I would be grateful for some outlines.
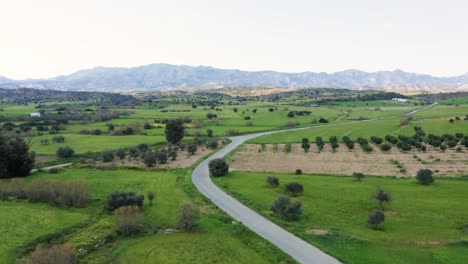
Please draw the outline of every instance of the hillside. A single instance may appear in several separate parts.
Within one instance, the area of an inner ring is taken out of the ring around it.
[[[399,70],[391,71],[366,72],[357,70],[348,70],[329,74],[311,72],[289,73],[270,71],[246,71],[227,69],[221,69],[205,66],[195,66],[159,64],[148,65],[130,68],[112,67],[99,67],[78,71],[69,75],[58,76],[50,79],[42,79],[12,80],[0,78],[0,86],[4,88],[27,87],[45,89],[76,90],[99,90],[104,91],[111,89],[119,91],[138,90],[160,90],[190,88],[210,88],[240,86],[258,86],[291,88],[296,87],[321,87],[359,89],[382,88],[387,90],[410,91],[418,90],[439,91],[459,91],[468,89],[468,74],[452,77],[435,77],[430,75],[410,73]]]

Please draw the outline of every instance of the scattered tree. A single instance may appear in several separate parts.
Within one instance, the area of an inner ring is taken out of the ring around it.
[[[59,147],[61,148],[57,149],[56,154],[59,158],[70,158],[74,155],[75,151],[71,148],[67,146],[65,147]]]
[[[151,191],[147,193],[147,196],[150,202],[150,206],[152,206],[153,201],[155,197],[155,193]]]
[[[218,159],[214,159],[209,162],[209,167],[210,175],[214,177],[218,177],[227,175],[229,170],[229,166],[226,162],[226,161],[220,158],[216,158]]]
[[[29,175],[30,171],[34,165],[34,152],[29,152],[29,145],[24,142],[21,138],[8,138],[0,134],[0,178],[24,177]]]
[[[431,170],[427,169],[422,169],[417,172],[416,178],[419,182],[420,183],[424,185],[429,185],[433,183],[434,182],[433,173]]]
[[[301,205],[302,205],[300,201],[295,201],[297,202],[292,203],[290,197],[282,195],[280,195],[272,204],[271,209],[273,212],[281,216],[287,221],[293,221],[298,220],[301,214],[302,214]]]
[[[374,229],[379,229],[379,225],[384,222],[385,218],[383,211],[379,210],[374,210],[368,217],[368,224],[370,224],[373,230]]]
[[[392,199],[391,195],[389,192],[385,191],[382,189],[378,189],[376,193],[374,194],[373,198],[375,199],[379,202],[379,206],[382,211],[384,211],[383,203],[390,203]]]
[[[108,212],[112,212],[116,209],[123,206],[136,206],[141,207],[143,206],[144,196],[142,195],[137,195],[133,192],[112,192],[107,198],[105,208]]]
[[[189,144],[187,147],[188,154],[189,152],[192,156],[197,150],[197,145],[195,144]]]
[[[185,128],[183,124],[183,120],[179,119],[175,120],[169,120],[166,124],[165,134],[166,138],[167,141],[175,145],[180,142],[183,138],[184,136]]]
[[[352,178],[356,178],[356,180],[360,181],[366,176],[362,173],[356,172],[354,172],[352,176],[354,177]]]

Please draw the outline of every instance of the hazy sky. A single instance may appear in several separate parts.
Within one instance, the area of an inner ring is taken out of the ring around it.
[[[310,71],[332,72],[353,68],[370,71],[401,69],[408,71],[443,76],[458,75],[468,72],[468,0],[325,0],[321,1],[307,0],[192,0],[7,0],[0,0],[0,75],[11,78],[50,77],[96,66],[121,66],[128,67],[153,63],[199,65],[250,70],[274,70],[291,72]]]

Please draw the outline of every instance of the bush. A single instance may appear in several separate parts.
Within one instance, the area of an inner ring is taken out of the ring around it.
[[[321,117],[321,119],[320,117],[318,122],[321,123],[328,123],[328,120],[324,118]]]
[[[152,167],[157,164],[157,158],[154,152],[148,152],[143,155],[143,161],[147,166],[148,167]]]
[[[192,156],[197,150],[197,145],[192,143],[193,144],[189,144],[187,147],[188,154],[189,152]]]
[[[113,161],[114,157],[114,152],[109,150],[104,150],[101,154],[102,161],[105,162],[109,162]]]
[[[270,188],[274,188],[278,187],[279,183],[279,179],[275,176],[268,176],[266,179],[266,181],[267,183]]]
[[[212,137],[213,135],[213,130],[211,129],[207,129],[207,135],[208,137]]]
[[[381,145],[380,148],[382,151],[387,151],[391,150],[392,147],[390,147],[392,146],[386,143],[385,143]]]
[[[295,171],[295,175],[302,175],[302,173],[303,173],[301,169],[296,169]]]
[[[301,206],[301,202],[297,201],[293,203],[291,201],[289,197],[288,196],[280,195],[272,204],[271,209],[274,213],[278,214],[283,217],[286,221],[292,221],[297,220],[299,219],[301,214],[302,214]]]
[[[416,178],[419,182],[420,183],[424,185],[429,185],[433,183],[434,183],[433,173],[431,170],[427,169],[422,169],[417,172]]]
[[[216,149],[218,146],[218,141],[214,139],[215,140],[211,140],[206,143],[206,146],[211,149]]]
[[[77,264],[77,257],[72,247],[68,244],[60,244],[62,245],[57,245],[50,247],[45,247],[42,245],[38,245],[32,253],[28,256],[26,258],[22,259],[20,263],[25,264],[46,264],[50,263],[69,264]]]
[[[372,227],[372,229],[378,229],[380,224],[384,222],[385,218],[385,217],[384,213],[380,210],[374,210],[368,217],[368,225],[369,223]]]
[[[299,183],[295,182],[292,182],[285,185],[285,190],[289,195],[294,197],[301,196],[304,190],[303,186]]]
[[[120,207],[127,206],[136,206],[141,207],[143,206],[144,196],[142,195],[137,195],[133,192],[112,192],[107,198],[105,208],[108,212],[112,212],[116,209]]]
[[[40,179],[36,180],[30,184],[26,191],[26,197],[33,202],[51,202],[61,206],[84,207],[89,199],[89,188],[86,181],[82,180],[73,180],[69,181],[57,180],[52,181],[41,177]]]
[[[354,178],[356,178],[356,180],[360,181],[366,176],[362,173],[354,172],[352,176]]]
[[[67,146],[65,147],[59,147],[61,148],[57,149],[56,154],[59,158],[70,158],[74,155],[75,151],[71,148]]]
[[[214,159],[209,162],[209,167],[210,175],[214,177],[218,177],[227,175],[229,170],[229,165],[223,159],[219,158],[215,159]]]
[[[125,150],[123,149],[118,149],[115,154],[118,158],[119,156],[119,159],[123,160],[126,156]]]
[[[180,206],[180,207],[177,212],[177,226],[181,229],[185,231],[191,231],[195,228],[197,223],[200,218],[200,213],[199,211],[193,204],[189,203],[185,203]]]
[[[63,136],[54,136],[52,139],[53,142],[60,143],[64,143],[65,139]]]
[[[383,141],[383,139],[379,137],[373,136],[372,135],[371,140],[372,142],[378,145],[380,145]]]
[[[140,208],[136,206],[123,206],[113,211],[114,219],[116,226],[117,230],[124,235],[131,235],[139,233],[143,227],[144,221],[144,217],[140,210]]]
[[[52,174],[56,174],[60,172],[60,168],[58,167],[55,167],[51,168],[47,171]]]

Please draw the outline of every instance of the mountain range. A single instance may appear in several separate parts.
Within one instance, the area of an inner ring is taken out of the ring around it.
[[[195,66],[160,64],[151,64],[132,68],[114,67],[98,67],[78,71],[68,75],[58,76],[54,78],[42,79],[13,80],[0,76],[0,88],[16,88],[21,87],[45,89],[89,91],[154,91],[174,89],[195,88],[244,87],[264,86],[273,87],[300,88],[304,87],[325,88],[371,89],[379,89],[401,91],[468,91],[468,74],[451,77],[436,77],[424,74],[409,73],[401,70],[388,71],[366,72],[352,69],[333,73],[313,72],[290,73],[271,71],[247,71],[228,69],[222,69],[206,66]]]

